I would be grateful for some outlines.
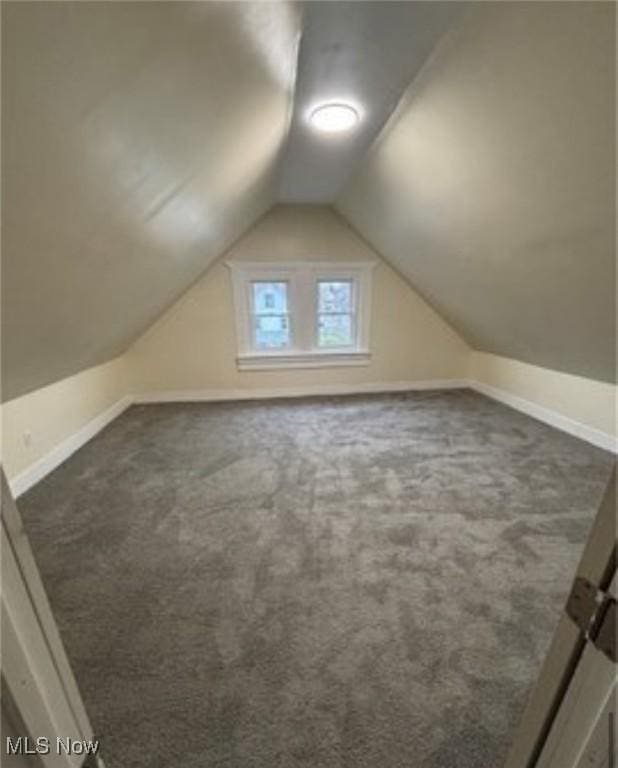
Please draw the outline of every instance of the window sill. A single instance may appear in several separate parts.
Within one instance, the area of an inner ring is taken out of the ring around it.
[[[370,351],[361,350],[346,352],[340,351],[296,352],[289,352],[283,353],[277,352],[262,354],[246,354],[237,356],[237,366],[239,371],[283,369],[298,369],[355,366],[364,366],[369,365],[371,357]]]

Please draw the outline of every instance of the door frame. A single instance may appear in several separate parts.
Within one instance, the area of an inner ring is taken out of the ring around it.
[[[56,749],[56,738],[75,741],[94,741],[93,730],[69,662],[41,580],[19,512],[11,493],[3,470],[0,465],[1,501],[0,512],[1,595],[2,686],[7,692],[27,732],[21,735],[35,741],[39,736],[48,738],[52,747],[49,754],[38,754],[40,761],[45,768],[79,768],[84,765],[84,754],[67,754]],[[101,768],[105,768],[102,760],[96,757],[89,763]],[[2,743],[2,754],[6,754],[7,744]]]
[[[586,638],[564,610],[563,612],[536,684],[529,698],[505,764],[504,768],[535,768],[542,752],[587,645]],[[583,578],[605,591],[609,590],[616,568],[616,462],[613,471],[587,541],[575,575]]]

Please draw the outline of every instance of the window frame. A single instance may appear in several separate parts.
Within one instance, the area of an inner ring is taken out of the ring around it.
[[[352,278],[347,278],[319,277],[315,279],[315,284],[313,289],[314,301],[314,346],[316,350],[323,351],[354,351],[359,347],[358,318],[357,306],[359,289],[358,281]],[[348,345],[332,346],[320,346],[319,342],[320,328],[320,317],[323,315],[350,315],[352,322],[352,343]],[[350,296],[350,311],[345,313],[337,312],[326,312],[320,311],[320,283],[335,283],[337,282],[342,283],[350,283],[351,287]]]
[[[287,351],[294,348],[294,338],[292,320],[290,309],[290,283],[286,280],[276,280],[252,279],[248,285],[249,293],[248,302],[249,324],[249,337],[255,342],[256,319],[259,317],[271,316],[272,317],[281,317],[285,316],[287,320],[288,342],[285,346],[279,347],[261,347],[254,343],[252,346],[256,353],[262,354],[274,351]],[[256,312],[256,307],[254,286],[257,284],[284,284],[286,287],[285,291],[286,295],[286,313],[279,313],[274,312],[268,314]]]
[[[325,262],[316,261],[292,262],[261,262],[227,261],[227,265],[231,271],[237,344],[236,364],[239,370],[263,370],[277,368],[315,368],[331,366],[368,365],[371,357],[369,345],[370,333],[372,273],[377,261]],[[252,286],[253,282],[286,282],[290,331],[290,346],[282,349],[261,349],[254,347],[252,324]],[[318,347],[319,297],[319,282],[348,281],[352,283],[352,302],[354,325],[354,344],[350,346],[332,347]]]

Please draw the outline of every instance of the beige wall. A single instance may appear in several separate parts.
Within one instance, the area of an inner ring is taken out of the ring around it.
[[[10,480],[43,459],[123,398],[139,392],[174,392],[207,389],[216,396],[219,391],[250,392],[261,388],[303,390],[336,384],[356,386],[366,383],[413,381],[410,371],[433,370],[435,378],[466,378],[490,387],[610,436],[616,436],[616,388],[607,384],[463,348],[446,334],[445,349],[452,345],[452,364],[459,366],[451,369],[442,349],[431,349],[412,333],[389,336],[395,326],[413,328],[439,341],[439,334],[425,315],[427,310],[402,280],[383,263],[377,267],[374,310],[376,321],[376,361],[367,368],[281,371],[238,373],[234,367],[234,333],[225,332],[233,315],[229,300],[229,276],[226,266],[219,264],[126,355],[102,366],[95,367],[2,405],[3,430],[2,457]],[[194,324],[212,330],[202,338]],[[29,447],[24,442],[25,432],[32,434]]]
[[[371,333],[372,360],[369,366],[300,370],[238,371],[235,364],[236,344],[230,270],[221,259],[121,357],[3,404],[2,457],[10,480],[48,455],[127,395],[195,393],[240,395],[285,390],[289,392],[415,382],[469,378],[611,436],[616,433],[616,389],[609,384],[546,369],[486,353],[474,352],[418,295],[407,283],[375,253],[329,208],[280,206],[267,215],[225,255],[228,260],[355,260],[371,258],[378,262],[374,272]],[[29,446],[23,438],[28,431],[31,436]]]
[[[617,388],[610,384],[531,365],[514,360],[480,352],[472,352],[470,359],[470,377],[472,381],[477,381],[542,407],[556,412],[567,418],[611,436],[616,436],[616,406]]]
[[[2,94],[5,119],[2,127],[3,183],[2,240],[2,397],[8,400],[116,357],[147,329],[166,307],[170,307],[219,255],[271,205],[276,197],[275,172],[287,129],[296,69],[301,10],[295,3],[220,2],[2,3]]]
[[[615,382],[616,367],[615,126],[616,87],[614,2],[535,2],[482,2],[470,4],[460,24],[437,47],[337,204],[348,220],[478,350],[593,379]]]
[[[2,459],[8,479],[13,479],[23,471],[44,457],[127,394],[128,384],[126,373],[126,362],[122,357],[111,362],[89,369],[18,398],[2,403]],[[24,438],[25,433],[30,433],[29,445]]]
[[[226,254],[226,259],[245,260],[378,260],[373,280],[371,335],[372,360],[368,366],[304,370],[238,371],[235,363],[236,343],[230,270],[222,259],[209,269],[202,279],[139,340],[128,352],[134,391],[143,392],[202,390],[243,390],[272,389],[457,378],[465,378],[469,351],[465,343],[412,289],[399,275],[382,260],[329,208],[280,206],[266,216]]]

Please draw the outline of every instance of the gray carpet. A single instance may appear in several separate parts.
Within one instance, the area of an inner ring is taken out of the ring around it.
[[[499,768],[556,624],[569,582],[611,469],[610,455],[466,390],[461,391],[252,403],[135,406],[19,501],[63,636],[109,768]]]

